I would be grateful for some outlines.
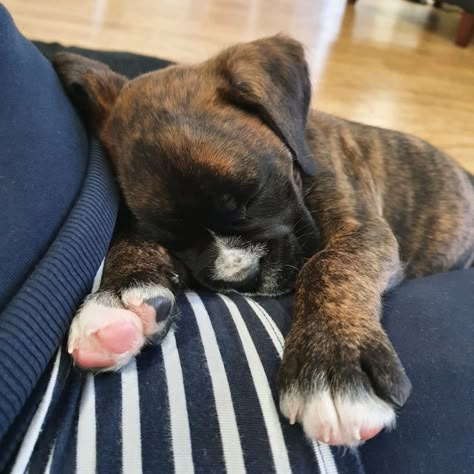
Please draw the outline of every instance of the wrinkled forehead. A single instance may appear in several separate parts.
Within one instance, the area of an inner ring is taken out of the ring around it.
[[[264,166],[283,166],[282,172],[287,173],[287,164],[291,162],[291,154],[285,145],[256,115],[241,109],[219,97],[216,86],[210,78],[193,70],[171,68],[171,72],[161,71],[148,74],[130,82],[122,91],[115,105],[110,122],[115,135],[114,141],[124,141],[136,148],[155,147],[157,154],[173,157],[172,166],[186,166],[186,170],[194,173],[203,167],[208,170],[213,170],[217,173],[238,174],[242,172],[247,176],[257,176],[259,171],[256,161],[261,161]]]
[[[201,65],[194,66],[172,66],[165,69],[151,72],[140,76],[128,82],[123,88],[118,99],[124,102],[124,105],[155,108],[159,106],[166,111],[178,108],[188,108],[194,104],[198,104],[202,106],[211,105],[218,95],[221,87],[220,80],[216,75],[211,73]]]

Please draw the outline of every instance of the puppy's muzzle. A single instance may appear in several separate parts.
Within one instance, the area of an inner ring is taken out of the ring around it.
[[[218,255],[214,262],[214,270],[212,273],[212,280],[218,282],[231,283],[235,289],[251,287],[255,285],[258,279],[260,272],[260,260],[262,256],[262,250],[255,246],[250,246],[246,248],[237,248],[226,245],[221,241],[218,247]]]

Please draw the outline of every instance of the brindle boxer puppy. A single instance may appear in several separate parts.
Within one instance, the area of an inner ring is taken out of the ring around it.
[[[358,124],[310,110],[310,84],[303,49],[299,43],[282,35],[232,47],[212,59],[194,66],[173,66],[129,81],[102,64],[71,54],[58,54],[54,63],[66,89],[106,148],[116,173],[125,205],[116,237],[108,253],[100,291],[88,298],[72,324],[68,348],[79,365],[90,368],[117,369],[138,353],[147,339],[157,341],[163,337],[172,322],[174,294],[191,281],[218,292],[236,289],[246,293],[276,295],[296,290],[294,322],[288,335],[279,378],[281,412],[293,422],[300,421],[309,437],[333,444],[355,445],[394,423],[396,409],[404,404],[412,387],[397,356],[380,323],[382,294],[402,279],[470,266],[474,259],[474,179],[442,152],[419,139],[408,135]]]

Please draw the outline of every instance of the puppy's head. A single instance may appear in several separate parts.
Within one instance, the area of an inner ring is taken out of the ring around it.
[[[102,141],[114,166],[123,195],[140,231],[167,247],[190,271],[196,280],[208,288],[221,291],[236,289],[250,293],[277,294],[291,290],[304,259],[316,246],[316,230],[310,215],[303,202],[301,189],[302,175],[315,175],[315,163],[306,141],[306,122],[310,99],[310,84],[303,50],[300,44],[286,37],[277,36],[233,47],[204,63],[192,66],[173,66],[129,80],[113,72],[105,65],[76,55],[61,53],[55,57],[54,63],[67,92],[83,114],[87,123]]]

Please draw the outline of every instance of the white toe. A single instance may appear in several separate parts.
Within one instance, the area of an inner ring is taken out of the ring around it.
[[[367,392],[356,395],[339,395],[335,397],[327,390],[317,390],[309,396],[305,397],[296,391],[290,392],[282,396],[280,403],[281,412],[291,421],[295,418],[301,423],[306,434],[310,439],[315,439],[329,444],[353,446],[357,445],[366,438],[370,438],[381,429],[394,427],[395,421],[395,412],[392,407],[374,395]]]

